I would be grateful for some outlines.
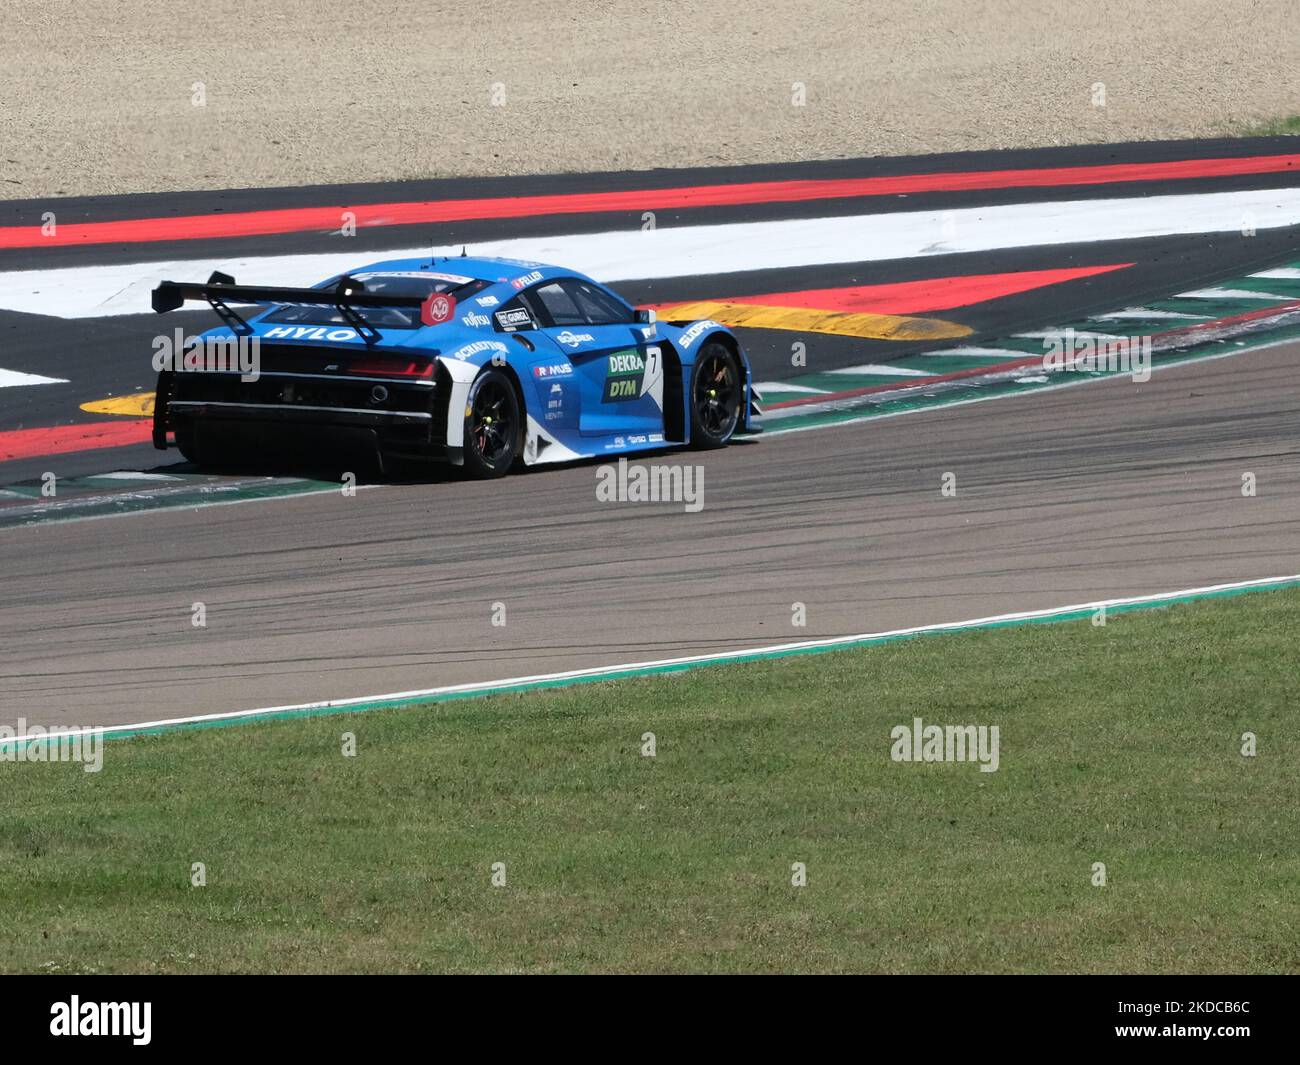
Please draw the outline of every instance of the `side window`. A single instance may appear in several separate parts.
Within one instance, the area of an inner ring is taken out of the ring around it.
[[[572,280],[561,282],[574,301],[583,317],[585,325],[614,325],[634,322],[635,318],[634,312],[620,301],[604,291],[588,283]]]
[[[552,282],[532,289],[529,294],[532,301],[539,305],[550,325],[557,326],[570,326],[587,324],[586,319],[569,293],[560,282]]]

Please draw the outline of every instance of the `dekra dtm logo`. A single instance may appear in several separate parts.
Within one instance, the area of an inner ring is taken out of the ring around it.
[[[637,350],[629,350],[608,355],[608,364],[604,388],[603,402],[618,402],[637,399],[641,394],[646,362]]]

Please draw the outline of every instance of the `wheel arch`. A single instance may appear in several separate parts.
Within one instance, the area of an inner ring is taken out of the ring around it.
[[[512,385],[519,408],[519,420],[517,448],[520,456],[524,454],[527,437],[528,407],[521,379],[513,366],[506,360],[496,363],[489,360],[482,370],[496,369],[502,371]]]
[[[520,413],[520,436],[517,442],[520,455],[525,445],[528,408],[522,382],[515,368],[506,359],[496,363],[490,358],[478,364],[440,357],[437,362],[450,381],[445,408],[446,414],[445,442],[449,461],[457,465],[461,464],[460,457],[464,445],[463,432],[466,402],[472,385],[487,371],[494,370],[501,371],[511,385]]]
[[[665,437],[674,442],[690,443],[690,392],[691,378],[698,353],[711,342],[718,341],[724,344],[736,359],[747,389],[749,378],[747,361],[737,339],[722,323],[714,323],[714,327],[693,341],[688,352],[684,356],[676,336],[665,336],[659,343],[663,352],[665,377],[664,413]],[[666,322],[674,329],[680,331],[699,324],[699,320]]]
[[[748,359],[735,336],[728,329],[717,330],[705,336],[696,349],[697,353],[709,343],[715,340],[725,345],[735,358],[737,367],[741,375],[741,407],[739,425],[746,432],[757,431],[754,427],[757,414],[754,405],[753,375]]]

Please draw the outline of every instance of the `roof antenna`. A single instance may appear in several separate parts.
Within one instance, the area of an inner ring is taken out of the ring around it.
[[[467,257],[467,246],[463,245],[462,249],[462,253],[461,257],[463,258]]]

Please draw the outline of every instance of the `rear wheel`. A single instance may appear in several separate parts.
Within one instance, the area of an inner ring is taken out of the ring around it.
[[[174,429],[174,436],[177,447],[183,457],[189,462],[197,466],[203,466],[198,454],[195,429],[192,425],[183,425],[177,424]]]
[[[507,473],[519,454],[522,422],[519,403],[511,379],[500,370],[488,369],[479,375],[470,387],[464,418],[463,458],[465,471],[476,478],[497,478]]]
[[[257,448],[249,441],[232,438],[225,433],[218,434],[211,425],[201,427],[193,422],[178,425],[173,429],[177,447],[183,457],[201,471],[214,473],[239,472],[259,468],[267,463],[268,450]]]
[[[739,422],[742,391],[739,366],[736,356],[725,344],[716,341],[706,344],[700,351],[692,371],[690,401],[691,429],[691,447],[704,449],[724,446],[732,436]]]
[[[246,430],[237,430],[229,425],[216,424],[199,419],[186,419],[175,424],[173,430],[178,450],[184,458],[203,472],[221,474],[260,471],[275,468],[277,462],[289,455],[292,462],[293,453],[268,443],[269,427],[250,424]]]

